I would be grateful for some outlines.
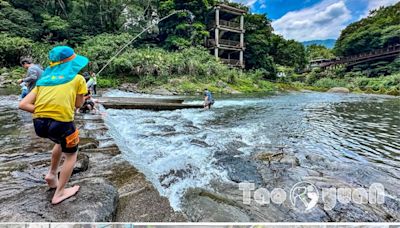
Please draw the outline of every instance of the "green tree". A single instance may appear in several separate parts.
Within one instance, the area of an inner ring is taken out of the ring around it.
[[[314,44],[307,47],[306,46],[306,50],[307,60],[309,61],[315,59],[330,59],[335,58],[335,56],[332,51],[333,50],[329,49],[322,45],[316,45]]]
[[[271,54],[274,58],[275,63],[285,66],[294,67],[298,72],[304,69],[307,63],[306,52],[305,47],[301,43],[294,40],[285,40],[282,36],[273,34],[271,39],[273,44],[271,50]]]
[[[31,48],[33,45],[33,41],[27,38],[13,36],[8,34],[3,33],[1,34],[0,35],[0,65],[2,66],[11,67],[17,65],[19,65],[20,58],[23,56],[29,55],[30,53]]]
[[[209,11],[214,4],[214,0],[160,0],[159,5],[159,12],[162,17],[168,15],[176,10],[187,10],[191,13],[186,12],[178,13],[172,16],[159,24],[160,32],[158,38],[161,43],[164,43],[164,47],[171,50],[185,48],[194,45],[201,45],[204,43],[204,39],[210,35],[206,28],[205,22]]]
[[[39,23],[36,23],[31,13],[25,10],[16,8],[8,2],[3,0],[0,0],[0,31],[17,36],[34,39],[38,37],[40,32],[40,28]]]
[[[276,70],[273,57],[271,55],[271,49],[272,45],[271,41],[272,31],[273,30],[270,22],[265,14],[247,14],[245,18],[245,22],[246,32],[245,34],[246,50],[244,54],[244,58],[246,63],[246,69],[264,69],[266,73],[265,77],[273,80],[276,76]]]
[[[335,45],[334,51],[337,56],[348,56],[366,52],[400,43],[400,28],[399,24],[400,20],[400,2],[392,6],[382,7],[379,9],[371,11],[369,16],[359,21],[353,23],[348,26],[342,31],[340,36]]]

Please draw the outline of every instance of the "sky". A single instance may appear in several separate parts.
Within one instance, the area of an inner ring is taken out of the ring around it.
[[[336,39],[340,36],[340,31],[349,24],[367,16],[370,10],[384,6],[393,5],[400,0],[231,0],[242,3],[250,7],[252,13],[266,13],[269,19],[271,19],[275,33],[282,35],[287,39],[294,39],[298,41],[302,41],[326,39]]]

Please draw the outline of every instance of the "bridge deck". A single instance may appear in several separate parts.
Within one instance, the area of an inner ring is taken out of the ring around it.
[[[394,57],[400,54],[400,44],[396,44],[398,45],[391,46],[386,48],[373,51],[356,55],[345,57],[343,57],[339,59],[332,59],[329,61],[324,62],[320,64],[320,67],[324,68],[336,65],[343,65],[352,66],[361,63],[389,57]]]

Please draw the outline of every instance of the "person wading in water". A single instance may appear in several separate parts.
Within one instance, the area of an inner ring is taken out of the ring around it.
[[[84,101],[84,94],[88,93],[85,79],[77,73],[88,64],[88,58],[75,54],[73,49],[67,46],[59,46],[54,48],[49,52],[50,66],[46,68],[41,77],[37,82],[35,87],[19,104],[20,109],[33,113],[33,122],[36,134],[40,137],[49,139],[55,143],[52,151],[51,164],[50,169],[45,179],[50,188],[57,188],[52,199],[52,204],[57,204],[70,197],[76,194],[80,187],[77,185],[69,188],[65,188],[73,170],[77,157],[79,138],[79,133],[74,124],[74,109],[81,107]],[[58,179],[57,172],[62,155],[65,159]]]
[[[204,91],[204,109],[210,109],[213,104],[214,104],[214,100],[212,95],[210,91],[206,88]]]

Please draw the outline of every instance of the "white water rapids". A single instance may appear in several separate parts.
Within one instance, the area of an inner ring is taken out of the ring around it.
[[[380,165],[384,164],[387,168],[399,170],[400,138],[399,117],[397,107],[399,100],[382,96],[359,95],[351,94],[347,95],[322,93],[295,93],[282,95],[257,98],[239,98],[217,99],[214,107],[210,110],[192,109],[169,111],[127,110],[107,110],[106,122],[113,137],[122,151],[124,158],[145,174],[163,196],[168,197],[173,208],[179,211],[182,194],[189,188],[207,187],[211,180],[231,181],[229,174],[238,164],[217,162],[222,157],[244,157],[259,152],[270,151],[282,146],[297,151],[302,154],[317,153],[328,158],[328,160],[340,162],[349,161],[355,164],[369,162]],[[160,97],[115,91],[110,91],[104,96],[125,97]],[[186,103],[202,103],[200,95],[197,101],[190,101]]]

